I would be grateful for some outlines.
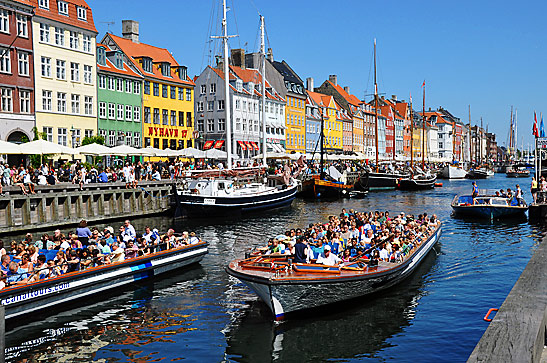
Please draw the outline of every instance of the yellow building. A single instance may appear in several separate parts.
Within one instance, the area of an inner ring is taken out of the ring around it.
[[[292,96],[289,92],[286,98],[287,101],[286,106],[286,148],[287,152],[293,151],[305,153],[306,146],[305,111],[306,98],[302,99],[301,97]]]
[[[123,38],[108,33],[101,43],[107,44],[111,49],[118,49],[129,56],[144,78],[143,87],[143,120],[142,141],[143,147],[151,146],[161,149],[180,149],[194,146],[194,105],[193,101],[194,83],[188,76],[186,66],[179,65],[175,59],[168,50],[156,47],[139,42],[139,27],[138,22],[126,20],[122,22],[123,32]]]
[[[90,7],[83,0],[73,1],[39,1],[33,0],[32,3],[35,8],[35,15],[32,20],[34,55],[36,125],[38,132],[43,132],[47,140],[70,147],[77,147],[85,136],[93,136],[97,134],[96,97],[97,93],[96,76],[96,32]]]
[[[323,112],[323,126],[324,140],[323,144],[325,151],[338,152],[342,152],[343,148],[342,138],[343,134],[342,116],[340,113],[341,108],[335,101],[333,96],[326,95],[316,92],[308,91],[308,94]]]

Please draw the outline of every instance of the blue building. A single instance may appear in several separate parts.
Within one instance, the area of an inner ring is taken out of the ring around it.
[[[320,146],[319,142],[320,138],[321,122],[321,117],[319,107],[312,98],[308,96],[306,102],[306,142],[305,147],[306,153],[320,152]],[[310,82],[308,79],[308,87]]]

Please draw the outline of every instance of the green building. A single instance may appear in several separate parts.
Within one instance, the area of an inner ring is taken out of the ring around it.
[[[97,63],[98,103],[98,134],[104,137],[106,146],[128,145],[134,147],[142,147],[142,87],[143,77],[138,70],[122,51],[110,49],[107,45],[97,43]]]

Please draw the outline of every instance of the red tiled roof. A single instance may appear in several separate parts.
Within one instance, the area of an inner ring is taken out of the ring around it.
[[[142,75],[139,74],[134,71],[124,62],[124,68],[122,69],[118,69],[107,57],[106,61],[106,65],[104,66],[98,63],[97,62],[97,67],[99,70],[112,72],[125,75],[136,77],[143,78]],[[107,52],[112,50],[106,45],[99,43],[97,43],[97,48],[104,48]]]
[[[170,63],[172,67],[180,66],[175,59],[167,49],[157,47],[142,43],[136,43],[130,40],[112,34],[108,34],[111,38],[125,54],[133,58],[133,63],[140,70],[143,75],[170,82],[180,82],[192,85],[195,83],[188,76],[184,79],[179,78],[178,74],[173,67],[171,70],[171,77],[165,76],[161,73],[160,67],[158,67],[157,63],[164,62]],[[153,73],[145,72],[141,65],[136,58],[149,57],[153,60]]]
[[[330,81],[326,81],[328,82],[332,85],[343,98],[349,103],[355,106],[359,106],[361,102],[357,97],[353,95],[348,93],[340,86],[336,84],[336,85]]]
[[[35,16],[41,17],[77,27],[97,33],[94,23],[93,16],[91,9],[84,0],[65,0],[68,4],[68,16],[59,14],[57,6],[57,1],[52,0],[49,2],[50,8],[49,10],[43,9],[39,7],[38,0],[20,1],[19,2],[27,4],[28,3],[35,7]],[[77,6],[82,7],[86,9],[86,16],[87,20],[79,20],[77,14]]]

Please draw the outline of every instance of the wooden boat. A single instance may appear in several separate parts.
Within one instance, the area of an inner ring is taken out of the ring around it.
[[[464,216],[470,216],[487,218],[492,219],[499,219],[505,217],[517,215],[522,215],[529,209],[525,201],[521,199],[520,204],[518,200],[514,197],[510,199],[506,197],[491,195],[485,195],[476,197],[474,202],[472,196],[468,195],[459,196],[457,194],[452,201],[451,206],[456,214]]]
[[[530,171],[526,169],[516,168],[510,168],[512,169],[507,169],[506,173],[506,177],[511,178],[525,178],[530,176]]]
[[[465,178],[467,173],[462,167],[451,165],[447,165],[441,169],[441,174],[443,178],[450,179],[463,179]]]
[[[5,318],[9,319],[26,314],[66,303],[137,281],[192,264],[200,262],[204,255],[208,253],[208,243],[201,242],[196,244],[166,250],[118,262],[86,269],[82,271],[73,272],[28,284],[13,285],[0,290],[0,301],[5,308]]]
[[[242,281],[262,299],[274,314],[276,320],[281,320],[288,314],[356,298],[371,294],[390,287],[400,282],[411,274],[424,258],[438,240],[441,234],[440,222],[433,233],[418,246],[413,249],[403,262],[397,263],[380,261],[377,265],[368,264],[369,260],[361,260],[338,266],[329,266],[314,264],[293,264],[290,257],[272,257],[264,256],[233,260],[226,268],[226,272]]]
[[[411,177],[409,174],[402,174],[394,172],[374,172],[370,170],[367,170],[360,175],[354,187],[358,190],[389,190],[396,189],[400,180],[403,179]]]
[[[353,190],[353,185],[345,184],[345,183],[321,179],[319,175],[313,175],[307,179],[302,182],[302,190],[301,194],[303,197],[322,198],[331,198],[350,197],[350,194]]]
[[[432,189],[435,187],[435,183],[437,178],[436,175],[416,174],[411,177],[400,180],[398,186],[399,190],[421,190]]]

